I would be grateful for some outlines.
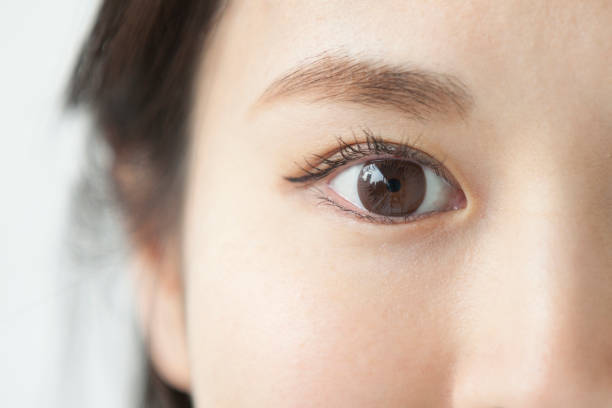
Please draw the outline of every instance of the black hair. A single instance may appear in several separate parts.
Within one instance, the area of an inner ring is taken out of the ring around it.
[[[205,43],[222,5],[222,0],[104,0],[92,30],[83,46],[68,89],[68,107],[82,106],[88,109],[98,130],[97,135],[109,147],[112,154],[108,177],[114,197],[125,215],[131,237],[155,245],[178,233],[183,202],[185,157],[188,144],[187,124],[193,97],[194,82]],[[191,407],[190,396],[173,389],[161,379],[149,363],[145,407]]]

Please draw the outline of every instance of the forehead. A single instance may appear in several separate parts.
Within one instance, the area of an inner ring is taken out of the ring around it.
[[[364,50],[383,47],[387,54],[423,51],[416,43],[426,40],[429,49],[434,48],[445,50],[452,47],[461,51],[494,51],[494,48],[511,46],[534,50],[545,45],[555,50],[587,45],[584,40],[598,40],[597,46],[601,47],[610,41],[612,30],[612,3],[606,0],[508,0],[500,1],[478,0],[456,0],[434,1],[411,0],[306,0],[243,0],[232,3],[232,9],[254,21],[262,22],[268,32],[287,35],[278,39],[292,42],[299,41],[296,45],[307,46],[311,43],[306,40],[309,36],[312,42],[332,40],[347,46],[360,45]]]
[[[528,89],[532,95],[534,86],[544,94],[564,82],[572,86],[567,95],[596,87],[609,98],[612,93],[611,85],[612,81],[610,66],[612,51],[612,3],[605,0],[578,1],[568,0],[507,0],[503,1],[473,0],[419,1],[401,0],[265,0],[232,2],[225,19],[231,50],[245,62],[261,66],[267,75],[260,79],[269,81],[306,59],[324,52],[334,51],[380,59],[392,64],[409,65],[456,74],[466,81],[494,87],[502,81],[512,83],[513,91],[522,94]],[[249,77],[256,80],[257,72],[250,72]]]

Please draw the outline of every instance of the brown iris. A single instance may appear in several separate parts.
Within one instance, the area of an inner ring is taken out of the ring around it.
[[[379,159],[365,163],[359,175],[357,190],[360,199],[365,209],[375,214],[387,216],[407,216],[417,210],[423,201],[426,190],[426,183],[424,171],[420,165],[409,161],[397,159]]]

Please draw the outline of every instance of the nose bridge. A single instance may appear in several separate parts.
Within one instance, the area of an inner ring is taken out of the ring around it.
[[[457,366],[454,400],[456,407],[498,406],[503,407],[539,407],[612,406],[612,251],[610,247],[610,216],[598,195],[602,190],[585,185],[585,179],[593,176],[570,171],[566,168],[555,168],[555,163],[564,163],[550,159],[548,166],[541,164],[538,171],[517,171],[511,168],[506,172],[509,176],[521,174],[521,180],[502,180],[503,192],[481,222],[471,275],[462,290],[464,298],[473,300],[464,302],[461,351]]]

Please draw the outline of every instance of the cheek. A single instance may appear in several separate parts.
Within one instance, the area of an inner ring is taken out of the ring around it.
[[[428,256],[417,246],[393,245],[383,240],[358,239],[329,222],[330,218],[306,211],[261,180],[268,180],[255,174],[223,179],[209,171],[196,185],[206,186],[207,194],[194,194],[186,234],[187,299],[189,344],[192,364],[192,391],[198,406],[282,407],[293,406],[375,407],[440,406],[447,397],[443,386],[449,383],[453,361],[452,332],[446,318],[453,308],[450,286],[445,278],[460,270],[461,260],[448,254],[437,254],[431,247]],[[453,271],[441,265],[455,265]],[[215,166],[221,172],[224,165]]]
[[[439,396],[450,358],[447,348],[449,338],[442,326],[440,316],[427,309],[433,304],[422,296],[409,294],[414,291],[393,288],[375,277],[377,269],[359,270],[368,267],[349,262],[339,267],[337,259],[323,258],[313,261],[311,257],[293,258],[294,265],[276,261],[275,257],[285,257],[282,250],[275,253],[262,253],[263,259],[258,261],[244,252],[240,253],[226,253],[213,261],[202,260],[192,266],[189,295],[189,319],[190,343],[197,396],[221,406],[233,401],[239,406],[315,406],[319,403],[332,406],[393,406],[419,402],[423,405],[437,405],[430,399]],[[369,277],[371,282],[362,282]]]

